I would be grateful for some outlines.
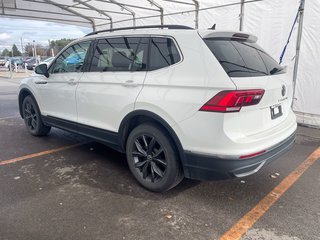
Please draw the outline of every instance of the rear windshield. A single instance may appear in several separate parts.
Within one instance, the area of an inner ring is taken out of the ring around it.
[[[284,68],[277,63],[274,59],[260,48],[256,43],[252,43],[244,41],[229,40],[215,39],[204,39],[205,42],[222,66],[226,72],[230,77],[249,77],[270,75],[284,73]]]

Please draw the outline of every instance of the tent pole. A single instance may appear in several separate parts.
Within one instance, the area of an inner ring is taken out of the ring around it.
[[[296,47],[296,51],[294,67],[293,74],[293,97],[291,105],[292,108],[295,97],[295,93],[297,77],[299,61],[300,53],[300,49],[302,36],[303,26],[303,20],[304,12],[305,0],[301,0],[299,10],[299,21],[297,38]]]
[[[136,23],[135,12],[126,6],[125,4],[119,3],[115,0],[110,0],[110,4],[111,3],[115,4],[121,7],[121,9],[123,9],[130,13],[132,16],[133,26],[136,26]]]
[[[158,3],[153,0],[146,0],[152,5],[153,5],[159,9],[160,15],[160,22],[162,26],[164,23],[164,11],[163,7],[158,4]]]
[[[199,25],[199,2],[197,0],[193,0],[195,7],[195,28],[198,29]]]
[[[112,17],[110,15],[94,7],[86,2],[84,2],[81,0],[75,0],[73,1],[77,2],[82,5],[87,7],[87,8],[97,12],[98,13],[107,17],[110,22],[110,29],[114,28],[113,27],[113,25],[112,22],[113,24]],[[95,28],[94,22],[93,24],[93,28]]]
[[[94,31],[96,27],[95,25],[95,21],[91,18],[79,13],[79,12],[73,10],[69,8],[62,6],[59,4],[51,0],[44,0],[44,2],[55,6],[59,8],[69,12],[75,15],[76,16],[81,17],[81,18],[86,20],[90,23],[91,23],[93,29]]]
[[[190,11],[193,12],[195,12],[195,21],[194,19],[195,25],[195,29],[198,29],[199,25],[199,8],[200,10],[199,0],[192,0],[193,2],[194,3],[185,2],[178,0],[162,0],[165,1],[173,3],[188,5],[191,5],[195,7],[195,10]]]
[[[239,30],[242,31],[243,31],[244,16],[244,10],[245,0],[241,0],[240,9],[240,25]]]

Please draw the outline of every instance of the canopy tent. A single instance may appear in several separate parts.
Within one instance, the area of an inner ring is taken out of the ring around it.
[[[90,27],[94,30],[131,26],[162,24],[182,24],[197,28],[207,28],[216,23],[216,30],[243,30],[259,37],[258,43],[277,60],[285,45],[300,4],[300,0],[270,0],[266,1],[262,0],[0,0],[0,16],[50,21]],[[320,64],[320,41],[318,37],[320,30],[320,1],[310,0],[305,3],[298,20],[299,24],[294,25],[291,39],[283,59],[283,65],[288,65],[288,70],[292,75],[292,79],[296,79],[295,97],[293,107],[300,123],[320,127],[320,81],[317,74],[317,68]],[[297,52],[296,47],[301,48],[299,62]],[[304,14],[303,28],[301,19]],[[302,35],[301,45],[298,41]]]

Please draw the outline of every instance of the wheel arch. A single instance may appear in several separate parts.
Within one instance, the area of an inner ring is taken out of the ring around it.
[[[18,98],[19,112],[21,117],[23,118],[23,115],[22,106],[24,98],[29,95],[33,97],[36,101],[36,98],[35,98],[33,93],[28,89],[26,88],[22,88],[19,92]],[[37,100],[36,103],[38,106]]]
[[[122,145],[121,148],[125,151],[126,142],[129,135],[132,130],[138,125],[142,123],[150,122],[155,123],[159,125],[164,129],[171,139],[175,145],[180,161],[184,171],[185,173],[185,169],[184,165],[185,161],[185,156],[183,148],[181,143],[177,135],[173,129],[171,127],[163,118],[156,114],[152,112],[145,110],[136,110],[126,115],[122,121],[119,127],[118,134],[119,132],[119,137]]]

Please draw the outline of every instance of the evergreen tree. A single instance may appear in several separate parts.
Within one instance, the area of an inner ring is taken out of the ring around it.
[[[21,52],[20,52],[15,44],[14,43],[12,47],[13,55],[14,57],[19,56],[21,56]]]
[[[1,54],[1,56],[11,56],[10,53],[11,52],[7,49],[4,49]]]
[[[61,51],[64,47],[74,40],[75,39],[66,39],[65,38],[58,40],[54,40],[50,42],[50,48],[54,49],[55,54],[56,54]]]

